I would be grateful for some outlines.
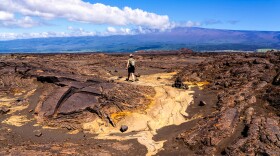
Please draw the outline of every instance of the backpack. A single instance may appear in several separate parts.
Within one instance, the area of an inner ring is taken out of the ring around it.
[[[130,59],[129,62],[130,67],[131,66],[135,66],[135,60],[134,59]]]

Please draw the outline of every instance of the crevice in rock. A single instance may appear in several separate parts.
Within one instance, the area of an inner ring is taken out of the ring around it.
[[[54,83],[59,82],[59,79],[57,77],[53,76],[38,76],[37,79],[37,81],[39,81],[43,83],[46,83],[44,82],[49,83]]]
[[[62,104],[64,102],[71,96],[75,93],[76,88],[72,87],[70,87],[63,95],[58,102],[55,108],[54,113],[55,114],[57,114],[57,112],[59,108]]]
[[[95,106],[93,107],[86,107],[88,108],[84,109],[92,113],[97,114],[99,118],[103,119],[104,116],[102,112],[101,112],[99,107]]]
[[[249,127],[250,126],[246,125],[245,126],[242,132],[241,133],[242,136],[244,137],[248,137]]]
[[[74,93],[81,93],[88,94],[96,96],[101,96],[101,94],[91,92],[87,91],[78,90]]]

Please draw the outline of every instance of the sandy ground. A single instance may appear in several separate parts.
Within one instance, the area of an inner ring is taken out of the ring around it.
[[[119,116],[121,118],[117,123],[116,127],[106,127],[104,122],[99,119],[89,123],[84,123],[84,128],[89,130],[95,134],[99,134],[94,138],[103,139],[128,140],[133,139],[137,139],[138,142],[146,147],[148,151],[147,156],[156,154],[158,152],[163,149],[163,144],[166,140],[155,141],[153,138],[157,133],[158,130],[164,127],[172,125],[178,125],[191,120],[185,120],[188,115],[185,111],[189,105],[193,102],[193,91],[187,90],[178,89],[171,87],[172,82],[171,79],[177,73],[158,73],[160,74],[145,75],[141,77],[139,81],[133,82],[127,82],[136,85],[146,85],[154,87],[156,94],[153,98],[151,103],[145,111],[139,112],[124,112],[117,114],[112,114],[112,118],[117,121]],[[128,130],[123,134],[119,131],[119,127],[122,125],[128,125]],[[118,78],[112,78],[116,80]],[[125,81],[121,79],[120,81]]]
[[[191,121],[201,117],[202,116],[196,116],[191,119],[186,111],[189,105],[194,103],[194,92],[192,89],[188,90],[178,89],[171,87],[172,79],[176,72],[170,73],[160,73],[140,76],[139,81],[134,82],[126,81],[124,77],[120,79],[116,76],[109,78],[118,82],[127,83],[131,85],[137,85],[152,86],[155,90],[157,94],[153,97],[146,97],[151,99],[151,102],[146,110],[134,111],[126,111],[110,115],[116,124],[115,128],[107,124],[99,118],[83,124],[83,130],[79,130],[67,131],[46,126],[41,126],[32,115],[33,110],[36,100],[30,103],[26,101],[26,105],[14,106],[13,102],[17,101],[20,97],[27,98],[40,94],[40,89],[36,90],[32,90],[15,94],[13,98],[9,98],[5,96],[1,96],[1,106],[8,106],[11,108],[9,113],[5,116],[1,116],[1,122],[9,133],[15,133],[23,142],[17,146],[21,148],[18,154],[21,155],[25,155],[40,154],[45,155],[49,153],[41,151],[42,143],[48,143],[51,149],[56,147],[60,149],[62,148],[68,152],[63,154],[73,154],[75,150],[79,145],[72,142],[80,138],[91,140],[93,143],[99,140],[106,143],[111,142],[121,151],[128,151],[133,153],[132,146],[136,146],[137,151],[140,146],[134,143],[135,140],[146,148],[147,152],[143,149],[144,155],[154,155],[164,150],[164,144],[167,140],[167,137],[155,140],[154,137],[158,135],[161,129],[168,126],[177,126]],[[30,143],[23,143],[27,140],[34,142],[32,152],[26,149],[26,146],[30,146]],[[6,149],[7,153],[1,152],[5,154],[18,152],[13,145],[10,149]],[[121,133],[120,130],[121,125],[127,125],[128,129],[125,133]],[[104,153],[109,155],[113,153],[111,148],[109,151],[105,150],[101,150],[98,155]],[[14,142],[7,137],[1,138],[8,143],[9,141]],[[101,148],[110,148],[105,146],[103,144]],[[186,128],[182,127],[178,129],[184,130]],[[46,137],[49,138],[42,142]],[[161,133],[166,135],[166,132]],[[168,129],[175,129],[173,127]],[[50,143],[50,141],[57,143]],[[72,148],[72,151],[68,148]]]

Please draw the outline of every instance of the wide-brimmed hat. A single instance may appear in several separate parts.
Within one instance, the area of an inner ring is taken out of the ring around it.
[[[133,54],[130,54],[129,57],[133,57]]]

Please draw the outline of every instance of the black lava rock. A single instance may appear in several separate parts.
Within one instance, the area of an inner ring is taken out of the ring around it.
[[[122,133],[128,130],[128,126],[124,125],[122,125],[120,129],[120,130]]]
[[[280,73],[278,73],[274,78],[273,83],[271,84],[276,85],[280,85]]]
[[[200,101],[199,106],[205,106],[206,104],[206,102],[204,101]]]
[[[181,89],[189,89],[189,88],[186,84],[185,85],[179,77],[177,77],[173,85],[171,86],[173,87]]]

